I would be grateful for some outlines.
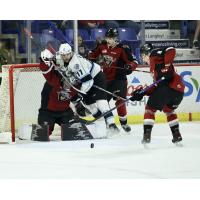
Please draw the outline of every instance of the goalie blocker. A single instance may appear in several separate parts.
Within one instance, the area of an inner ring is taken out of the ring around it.
[[[82,140],[93,139],[93,137],[89,130],[87,129],[86,125],[80,122],[75,120],[71,120],[68,124],[62,124],[61,127],[61,139],[62,141],[73,140]],[[42,141],[50,141],[49,136],[49,128],[48,124],[41,125],[35,124],[31,125],[33,126],[27,125],[25,125],[19,129],[18,134],[19,139],[23,140]]]

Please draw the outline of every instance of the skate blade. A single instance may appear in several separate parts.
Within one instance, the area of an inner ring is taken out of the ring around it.
[[[174,143],[175,145],[175,146],[179,147],[183,147],[184,145],[183,146],[182,142],[178,142]]]
[[[149,148],[149,143],[142,143],[142,144],[144,148],[145,149],[149,149],[150,147]]]
[[[133,135],[132,131],[127,132],[123,130],[122,129],[122,134],[125,135]]]
[[[144,142],[142,141],[141,143],[145,149],[149,149],[150,147],[149,148],[150,142]]]

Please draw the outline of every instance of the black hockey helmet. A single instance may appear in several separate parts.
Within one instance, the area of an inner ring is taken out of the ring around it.
[[[152,44],[148,43],[144,44],[144,45],[140,47],[140,54],[145,54],[146,55],[150,53],[151,53],[151,52],[154,48]]]
[[[118,37],[118,30],[115,28],[112,28],[108,29],[106,33],[105,32],[105,37]]]

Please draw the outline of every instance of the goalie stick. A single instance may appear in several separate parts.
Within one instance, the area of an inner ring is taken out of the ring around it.
[[[98,117],[94,119],[89,121],[90,120],[85,120],[86,122],[84,123],[89,124],[94,123],[96,121],[102,117],[103,117],[111,112],[116,109],[122,106],[122,105],[130,100],[130,98],[126,99],[125,101],[118,105],[112,108]],[[166,79],[163,77],[162,78],[152,83],[152,84],[148,86],[140,92],[140,94],[144,93],[155,86],[162,81]]]

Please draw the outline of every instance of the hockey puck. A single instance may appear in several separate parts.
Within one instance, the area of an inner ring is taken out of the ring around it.
[[[91,143],[90,146],[90,148],[94,148],[94,143]]]

